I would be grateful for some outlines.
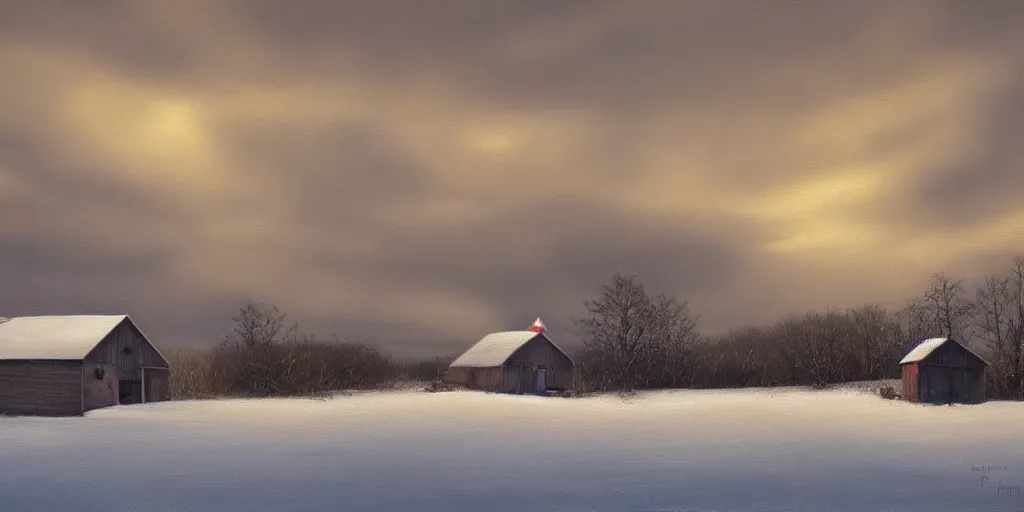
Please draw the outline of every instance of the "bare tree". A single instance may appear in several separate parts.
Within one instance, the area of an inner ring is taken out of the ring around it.
[[[1024,257],[1017,257],[1014,261],[1009,274],[1008,285],[1010,293],[1011,310],[1016,314],[1012,314],[1007,326],[1009,331],[1009,340],[1012,345],[1013,364],[1011,374],[1016,383],[1016,394],[1018,399],[1024,399],[1024,368],[1022,368],[1022,350],[1024,350]]]
[[[280,379],[283,373],[281,365],[288,365],[278,344],[288,336],[297,332],[297,326],[285,331],[285,315],[277,307],[249,299],[232,319],[235,325],[231,333],[222,340],[218,349],[217,357],[227,374],[229,391],[236,393],[251,394],[258,396],[268,396],[280,392]]]
[[[1022,369],[1021,351],[1024,344],[1024,275],[1024,258],[1016,258],[1008,271],[1001,275],[987,276],[983,284],[977,291],[977,306],[975,318],[976,327],[985,341],[990,354],[992,365],[989,370],[989,379],[992,395],[1003,398],[1024,398],[1024,373]]]
[[[647,387],[662,387],[675,388],[692,382],[692,376],[688,370],[694,345],[698,342],[700,337],[696,327],[696,320],[689,310],[687,303],[662,294],[653,300],[650,311],[649,330],[651,341],[650,350],[647,355],[647,379],[645,383]]]
[[[936,330],[935,334],[959,339],[965,343],[970,343],[972,336],[970,329],[970,320],[973,313],[974,304],[965,297],[966,293],[962,280],[955,280],[942,272],[934,275],[928,288],[920,304],[932,319],[931,327]]]
[[[783,340],[784,347],[797,370],[814,386],[822,387],[848,380],[847,368],[848,356],[853,345],[851,321],[843,315],[833,310],[823,314],[811,312],[803,318],[791,318],[779,323],[776,329]]]
[[[934,318],[930,316],[924,303],[920,298],[912,298],[905,307],[896,313],[896,317],[900,326],[902,347],[903,351],[909,350],[910,347],[928,337],[935,336],[938,331],[934,326]]]
[[[643,386],[681,384],[688,350],[698,337],[694,321],[690,315],[686,303],[664,295],[654,298],[650,297],[641,282],[634,276],[614,274],[611,284],[601,286],[598,299],[583,302],[589,316],[575,322],[585,333],[584,346],[580,353],[591,365],[601,368],[600,374],[589,377],[600,380],[593,387],[604,389],[614,388],[628,390]]]
[[[1012,374],[1010,364],[1012,360],[1007,351],[1012,335],[1013,320],[1011,307],[1013,300],[1009,276],[986,276],[982,287],[977,290],[976,297],[976,324],[981,337],[987,344],[993,359],[994,370],[1002,377]]]
[[[575,322],[588,334],[583,347],[594,356],[600,356],[605,363],[611,363],[613,374],[605,374],[602,387],[617,387],[630,388],[636,385],[635,369],[650,339],[647,335],[646,320],[650,313],[650,301],[642,284],[633,276],[626,277],[615,274],[611,284],[601,286],[598,300],[588,300],[583,303],[590,316]]]
[[[861,379],[873,379],[889,377],[894,372],[894,358],[897,358],[902,346],[898,321],[883,308],[876,304],[868,304],[856,309],[851,309],[847,313],[852,324],[857,342],[860,348],[859,352]]]

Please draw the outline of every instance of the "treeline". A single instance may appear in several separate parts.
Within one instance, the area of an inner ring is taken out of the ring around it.
[[[585,315],[575,321],[583,342],[574,358],[578,366],[577,387],[585,391],[600,391],[675,388],[767,387],[800,385],[824,387],[843,382],[899,378],[898,362],[914,345],[929,337],[954,337],[990,361],[985,392],[992,399],[1024,399],[1024,258],[1016,258],[1005,271],[986,276],[972,294],[961,280],[936,273],[922,294],[894,312],[873,303],[842,311],[830,310],[783,318],[769,326],[737,329],[717,338],[702,336],[686,301],[662,294],[651,296],[637,277],[617,275],[591,300],[584,301]],[[172,395],[176,398],[315,395],[338,390],[378,389],[441,379],[452,357],[418,361],[399,361],[371,346],[301,333],[277,307],[249,300],[234,318],[234,328],[214,349],[175,349],[168,354],[172,364]]]
[[[610,284],[603,286],[595,300],[585,302],[587,316],[575,322],[584,333],[583,347],[577,354],[580,388],[597,391],[685,387],[702,388],[806,385],[822,387],[845,382],[899,377],[898,361],[919,342],[930,337],[952,337],[965,343],[992,363],[987,372],[987,396],[1000,399],[1024,399],[1024,360],[1024,258],[1017,258],[1006,271],[984,277],[983,283],[971,294],[962,282],[942,273],[934,275],[923,294],[893,312],[872,303],[844,311],[833,310],[783,318],[772,326],[738,329],[718,338],[701,337],[686,302],[664,295],[650,296],[636,277],[615,276]]]
[[[174,349],[167,352],[173,369],[171,379],[172,397],[176,399],[203,398],[226,396],[260,397],[305,395],[314,396],[338,390],[363,390],[393,387],[403,382],[424,382],[439,379],[452,359],[438,358],[420,361],[399,361],[366,344],[343,342],[336,337],[321,340],[314,335],[301,333],[296,325],[286,326],[286,315],[275,306],[249,300],[234,318],[234,330],[212,349]]]

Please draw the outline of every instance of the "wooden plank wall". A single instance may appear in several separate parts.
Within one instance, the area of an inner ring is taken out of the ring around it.
[[[919,387],[919,401],[929,403],[979,403],[984,401],[984,380],[985,366],[983,362],[957,343],[945,343],[917,365],[920,369]]]
[[[445,383],[457,385],[468,385],[469,369],[464,367],[450,367],[443,376],[441,380]]]
[[[548,389],[573,389],[575,385],[575,370],[573,362],[561,352],[544,336],[538,336],[527,342],[513,353],[503,366],[475,368],[469,367],[450,367],[443,378],[443,382],[465,386],[471,389],[516,393],[533,392],[535,387],[537,368],[542,366],[546,371],[546,381]]]
[[[979,369],[984,367],[985,364],[959,344],[951,342],[947,342],[940,346],[927,357],[922,363],[935,366],[948,366],[960,368],[970,368]]]
[[[575,370],[571,359],[559,351],[544,336],[538,336],[525,344],[513,353],[506,364],[515,365],[531,370],[523,373],[522,387],[531,392],[535,386],[535,368],[543,366],[546,370],[547,387],[551,389],[572,389],[575,382]]]
[[[142,367],[167,367],[167,365],[158,353],[129,321],[125,320],[113,330],[86,356],[85,361],[95,363],[111,363],[116,366],[119,380],[132,380],[141,382],[142,376]],[[124,351],[129,348],[130,353]]]
[[[82,414],[82,364],[78,361],[0,361],[0,414],[11,414],[57,416],[70,416]]]
[[[105,363],[83,362],[84,404],[84,411],[110,406],[118,404],[118,389],[119,378],[118,371],[115,365],[111,363]],[[97,379],[96,370],[100,368],[103,372],[102,379]]]
[[[529,391],[524,384],[529,377],[527,374],[528,369],[524,367],[515,365],[503,366],[502,385],[502,390],[511,393],[521,393]]]
[[[912,363],[903,365],[902,370],[902,391],[903,399],[909,401],[914,402],[918,402],[918,382],[917,367],[915,363]]]
[[[502,391],[502,383],[503,367],[485,367],[483,368],[471,368],[470,388],[491,391]]]
[[[145,388],[146,402],[153,402],[170,400],[169,373],[167,369],[157,368],[144,368],[145,382]]]

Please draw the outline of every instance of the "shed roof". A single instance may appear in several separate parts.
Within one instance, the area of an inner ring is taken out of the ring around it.
[[[955,342],[987,365],[989,364],[985,359],[964,345],[948,338],[931,338],[923,341],[908,353],[899,363],[900,365],[919,362],[927,358],[933,352],[948,341]]]
[[[454,361],[450,366],[455,367],[489,367],[500,366],[505,363],[514,352],[528,342],[538,337],[542,337],[552,344],[560,352],[564,353],[546,334],[530,331],[507,331],[489,334],[476,343]]]
[[[124,315],[72,315],[70,316],[50,316],[16,317],[0,323],[0,360],[52,359],[57,360],[74,360],[83,359],[93,349],[116,327],[128,317]]]

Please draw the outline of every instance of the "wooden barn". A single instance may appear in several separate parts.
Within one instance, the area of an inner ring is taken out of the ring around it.
[[[570,390],[574,386],[575,366],[570,357],[549,338],[539,318],[529,330],[501,332],[489,334],[472,346],[452,363],[443,379],[445,383],[461,385],[472,389],[512,393],[544,393],[550,390]]]
[[[933,338],[924,341],[908,353],[899,363],[902,371],[902,395],[904,399],[913,402],[938,404],[959,403],[980,403],[985,401],[985,370],[989,363],[962,344],[955,340],[947,338]]]
[[[170,396],[168,361],[126,315],[81,315],[77,316],[43,316],[0,319],[0,414],[17,415],[74,416],[106,406],[168,400]]]

